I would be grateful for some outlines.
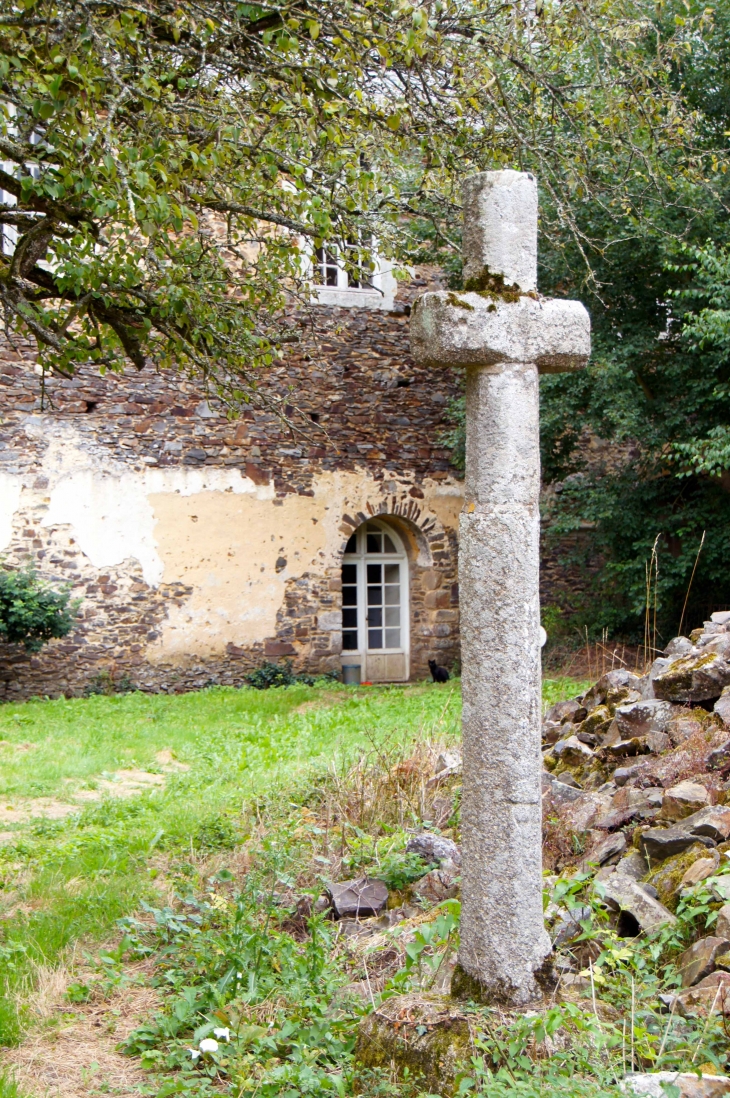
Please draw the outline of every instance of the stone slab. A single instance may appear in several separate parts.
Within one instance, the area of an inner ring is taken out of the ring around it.
[[[339,918],[351,917],[364,918],[380,914],[387,904],[388,896],[388,888],[382,881],[363,877],[355,880],[351,880],[330,884],[327,889],[335,916]]]
[[[623,1091],[637,1096],[637,1098],[666,1098],[667,1092],[663,1086],[676,1086],[679,1090],[679,1098],[720,1098],[730,1092],[730,1077],[705,1074],[685,1073],[664,1071],[649,1073],[629,1073],[620,1085]]]
[[[676,917],[636,881],[618,871],[601,878],[597,889],[598,893],[619,910],[629,912],[636,920],[641,930],[650,931],[662,925],[676,923]]]
[[[682,986],[685,988],[693,986],[713,971],[716,957],[730,948],[730,943],[727,939],[711,935],[699,940],[681,954],[677,962],[677,967],[681,976]]]

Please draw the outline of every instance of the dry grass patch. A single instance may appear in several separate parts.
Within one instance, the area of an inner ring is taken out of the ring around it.
[[[73,977],[67,968],[39,969],[35,988],[28,1000],[31,1026],[20,1046],[4,1053],[0,1059],[0,1067],[11,1070],[22,1090],[34,1098],[82,1098],[100,1094],[113,1094],[123,1098],[139,1094],[139,1087],[149,1080],[149,1075],[140,1068],[137,1061],[121,1054],[116,1048],[159,1004],[157,993],[140,982],[145,974],[145,966],[137,965],[126,968],[127,982],[103,999],[94,997],[86,1004],[69,1004],[65,996]]]

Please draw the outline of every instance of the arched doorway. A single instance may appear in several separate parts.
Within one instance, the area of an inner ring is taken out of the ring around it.
[[[383,682],[407,681],[409,674],[409,587],[408,560],[403,542],[396,531],[384,521],[373,519],[361,525],[349,539],[345,548],[342,565],[343,630],[342,665],[360,664],[362,681]]]

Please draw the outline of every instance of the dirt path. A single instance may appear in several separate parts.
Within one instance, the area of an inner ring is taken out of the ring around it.
[[[24,824],[39,818],[58,820],[78,811],[86,804],[101,801],[103,797],[126,798],[137,795],[151,788],[160,788],[164,786],[169,775],[189,771],[189,766],[176,760],[169,748],[156,753],[155,760],[163,773],[153,773],[139,769],[124,769],[96,779],[96,789],[85,789],[70,791],[66,799],[52,797],[0,799],[0,843],[12,841],[18,832],[3,830],[3,825]]]

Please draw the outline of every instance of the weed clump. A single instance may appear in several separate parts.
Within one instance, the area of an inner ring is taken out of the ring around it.
[[[195,848],[202,853],[208,853],[218,850],[233,850],[240,841],[241,836],[240,829],[229,815],[223,814],[217,814],[202,821],[192,841]]]
[[[265,661],[257,668],[244,677],[246,684],[259,690],[297,685],[303,685],[312,686],[315,681],[314,677],[305,673],[300,674],[293,672],[292,660],[286,660],[281,663]]]
[[[121,695],[133,692],[137,689],[126,671],[117,676],[112,669],[104,669],[91,677],[83,692],[84,697]]]

